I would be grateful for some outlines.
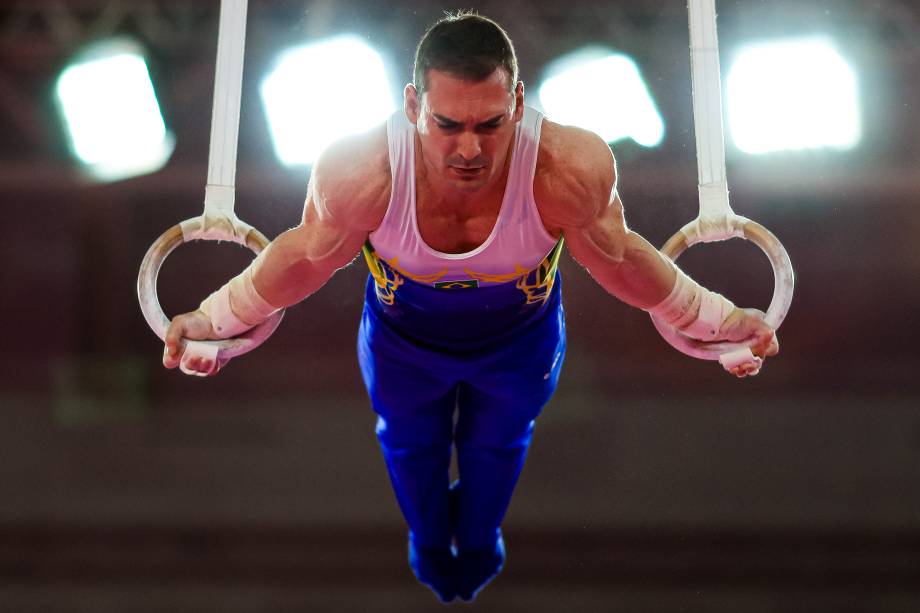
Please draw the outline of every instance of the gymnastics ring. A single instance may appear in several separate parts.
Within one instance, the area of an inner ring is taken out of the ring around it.
[[[247,10],[247,0],[221,0],[209,158],[208,179],[205,188],[205,205],[203,214],[175,225],[160,236],[149,248],[141,264],[137,284],[138,297],[142,312],[151,329],[164,341],[170,322],[160,306],[156,291],[159,272],[166,257],[181,244],[195,240],[231,241],[247,247],[258,255],[270,242],[260,231],[239,219],[234,212],[236,164]],[[260,324],[236,337],[219,340],[180,340],[183,352],[188,348],[214,359],[216,365],[253,350],[267,340],[280,323],[284,311],[280,309]]]
[[[199,229],[205,226],[205,216],[200,216],[175,225],[162,234],[151,246],[145,255],[140,268],[137,285],[138,298],[144,317],[151,328],[164,342],[170,320],[165,314],[159,302],[156,289],[159,272],[163,262],[170,253],[180,245],[191,240],[228,240],[244,245],[258,255],[269,243],[268,239],[256,229],[238,220],[234,224],[237,234],[218,227],[210,228],[205,236],[198,232],[190,232],[189,228]],[[260,324],[239,336],[227,339],[194,341],[216,347],[218,359],[236,357],[252,350],[264,343],[280,324],[284,310],[280,310]],[[180,342],[184,351],[188,339],[183,338]]]
[[[774,294],[763,320],[775,330],[783,322],[791,303],[794,284],[794,275],[790,258],[779,240],[764,227],[733,212],[730,205],[726,174],[724,139],[722,131],[721,90],[715,0],[688,0],[694,123],[696,141],[700,211],[698,217],[683,227],[667,241],[660,251],[673,260],[695,243],[717,241],[740,237],[757,244],[769,258],[774,272]],[[719,360],[730,373],[743,364],[749,369],[746,374],[757,374],[763,358],[754,356],[751,348],[757,341],[753,339],[743,342],[703,342],[689,337],[653,314],[653,324],[664,339],[675,348],[692,357],[707,360]]]
[[[755,243],[768,257],[772,266],[774,275],[774,290],[772,299],[764,319],[766,323],[775,329],[782,323],[791,305],[794,285],[794,274],[791,261],[785,249],[776,236],[760,224],[738,215],[731,215],[728,220],[733,230],[732,235]],[[736,351],[754,345],[754,340],[745,343],[727,342],[705,342],[690,338],[657,317],[652,316],[653,324],[664,339],[675,348],[692,357],[707,360],[718,360],[721,355]],[[702,221],[698,218],[685,226],[671,237],[660,250],[672,260],[676,260],[685,250],[694,244],[724,240],[724,234],[716,232],[698,232]],[[690,240],[687,236],[699,236],[696,240]]]

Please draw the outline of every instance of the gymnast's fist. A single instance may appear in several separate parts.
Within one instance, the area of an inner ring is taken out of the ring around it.
[[[186,344],[183,339],[192,340],[219,339],[212,329],[210,318],[200,309],[192,312],[181,314],[173,318],[166,332],[163,363],[166,368],[171,369],[181,366],[181,370],[187,374],[194,374],[203,376],[216,374],[222,364],[218,363],[216,359],[196,354],[190,351],[186,353]]]
[[[778,353],[779,345],[775,330],[764,321],[765,314],[758,309],[736,307],[720,326],[718,336],[714,341],[728,341],[746,343],[753,341],[750,347],[752,353],[763,360]],[[749,362],[729,370],[731,373],[739,377],[756,374],[760,367]]]

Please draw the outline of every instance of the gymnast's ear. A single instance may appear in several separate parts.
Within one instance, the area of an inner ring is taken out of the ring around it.
[[[524,109],[524,85],[522,81],[518,81],[513,92],[515,100],[515,110],[513,118],[514,123],[520,121],[523,115]]]
[[[411,123],[416,124],[418,121],[421,110],[420,109],[420,104],[421,104],[417,90],[414,84],[410,83],[406,85],[404,92],[404,106],[406,115]]]

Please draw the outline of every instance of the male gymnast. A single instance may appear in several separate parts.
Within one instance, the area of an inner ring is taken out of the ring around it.
[[[181,349],[180,339],[231,338],[261,322],[273,312],[305,299],[362,251],[370,268],[357,347],[361,370],[377,419],[376,432],[399,505],[407,523],[410,566],[417,577],[444,602],[472,599],[501,569],[506,560],[501,525],[531,440],[535,419],[556,388],[565,352],[565,329],[558,262],[564,240],[570,253],[606,291],[628,304],[656,314],[691,337],[706,341],[755,341],[751,351],[761,359],[778,353],[777,339],[759,311],[741,308],[698,285],[625,223],[613,156],[607,143],[592,132],[554,123],[526,105],[511,39],[497,23],[473,13],[445,16],[425,33],[417,49],[413,81],[404,89],[404,108],[373,131],[332,144],[314,165],[301,224],[279,235],[242,273],[204,300],[198,310],[174,317],[167,333],[164,366],[211,375],[223,365]],[[448,470],[455,446],[459,479],[451,485]],[[740,365],[731,371],[739,377],[757,373],[756,365]]]

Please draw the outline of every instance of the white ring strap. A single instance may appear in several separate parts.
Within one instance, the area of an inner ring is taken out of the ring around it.
[[[689,23],[694,121],[698,167],[698,178],[700,211],[698,219],[686,225],[682,230],[687,237],[688,246],[701,242],[710,242],[743,236],[744,218],[736,219],[729,202],[729,193],[727,184],[721,94],[720,64],[716,20],[715,0],[689,0]]]
[[[232,211],[233,207],[242,81],[247,13],[247,0],[222,0],[220,14],[209,156],[209,165],[206,194],[206,213],[211,208],[216,211]]]
[[[253,227],[239,220],[234,211],[235,201],[235,180],[247,16],[247,0],[222,0],[220,12],[209,152],[209,162],[207,184],[205,190],[204,211],[201,217],[181,222],[184,241],[199,240],[228,240],[245,246],[247,236]]]
[[[724,142],[722,126],[720,71],[716,25],[715,0],[689,0],[689,20],[694,119],[698,166],[698,182],[700,186],[713,186],[725,194],[724,209],[731,210],[728,205]]]

